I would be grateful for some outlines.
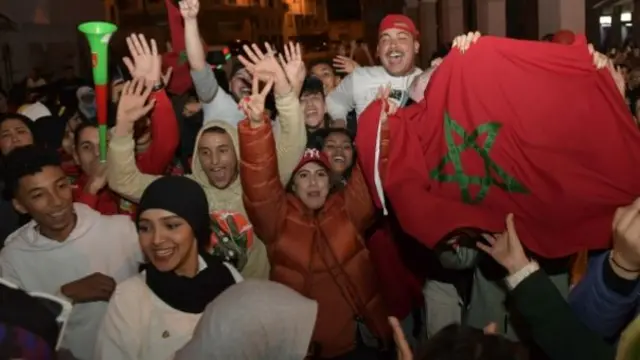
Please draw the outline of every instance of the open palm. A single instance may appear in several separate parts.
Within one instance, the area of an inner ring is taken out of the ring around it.
[[[302,53],[300,44],[290,42],[284,46],[284,57],[279,53],[279,59],[282,64],[287,79],[294,88],[301,88],[303,82],[306,76],[306,68],[302,57]]]
[[[143,34],[131,34],[126,41],[131,57],[124,57],[123,61],[129,72],[133,78],[142,78],[153,83],[161,81],[161,58],[158,52],[156,41],[153,38],[149,43]]]
[[[244,45],[243,48],[245,55],[240,55],[238,58],[240,62],[244,65],[248,72],[254,76],[263,76],[262,81],[268,81],[267,74],[274,74],[278,78],[286,78],[286,76],[276,57],[275,52],[269,44],[265,42],[266,53],[263,53],[257,44],[253,44],[250,46]]]

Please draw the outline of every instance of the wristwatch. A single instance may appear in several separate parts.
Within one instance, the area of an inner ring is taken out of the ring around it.
[[[523,281],[532,274],[536,272],[540,269],[539,265],[536,261],[532,261],[524,267],[515,273],[508,276],[505,280],[509,290],[513,290]]]
[[[154,86],[152,89],[152,92],[156,92],[161,90],[164,89],[165,86],[162,80],[159,80]]]

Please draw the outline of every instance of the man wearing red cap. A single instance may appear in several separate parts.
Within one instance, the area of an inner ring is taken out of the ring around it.
[[[398,14],[392,14],[386,16],[381,22],[379,28],[379,38],[377,50],[377,54],[382,66],[358,67],[349,75],[343,79],[339,86],[329,94],[326,101],[328,112],[334,120],[344,120],[349,112],[355,109],[357,116],[376,98],[377,92],[380,86],[390,84],[392,89],[391,96],[398,104],[403,105],[408,99],[408,89],[414,78],[422,72],[414,63],[415,55],[419,52],[418,32],[414,23],[406,16]]]

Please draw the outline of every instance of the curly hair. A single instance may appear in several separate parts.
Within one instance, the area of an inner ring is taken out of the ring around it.
[[[45,167],[50,166],[59,167],[61,164],[58,154],[53,150],[46,149],[33,145],[29,145],[15,149],[6,156],[4,160],[4,168],[5,196],[10,199],[14,198],[19,188],[19,183],[22,178],[34,175],[42,171]]]

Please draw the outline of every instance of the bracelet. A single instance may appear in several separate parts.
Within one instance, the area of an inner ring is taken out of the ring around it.
[[[613,251],[611,251],[610,254],[609,258],[612,264],[616,266],[618,268],[626,272],[631,273],[640,273],[640,269],[636,269],[634,270],[626,268],[625,267],[620,265],[615,259],[613,255]]]

